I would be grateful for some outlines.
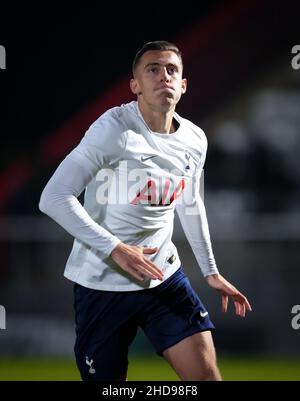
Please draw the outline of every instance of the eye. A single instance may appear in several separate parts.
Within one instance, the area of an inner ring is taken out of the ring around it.
[[[149,72],[155,74],[158,72],[158,67],[154,66],[153,66],[149,68],[148,71]]]
[[[174,66],[169,66],[167,69],[169,75],[172,75],[177,72],[177,68]]]

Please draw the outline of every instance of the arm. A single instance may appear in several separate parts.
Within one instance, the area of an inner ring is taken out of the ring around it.
[[[91,127],[79,145],[62,161],[42,192],[39,204],[40,210],[49,216],[73,236],[87,245],[100,251],[105,256],[110,256],[124,270],[139,280],[143,280],[145,275],[151,278],[163,279],[161,271],[144,255],[154,253],[157,249],[136,247],[124,244],[114,235],[93,220],[77,199],[87,185],[104,164],[108,164],[111,160],[115,161],[123,151],[124,139],[121,135],[116,136],[117,129],[112,122],[104,119]]]
[[[85,163],[80,164],[68,155],[59,166],[47,184],[42,193],[40,198],[39,207],[41,211],[49,216],[74,237],[88,245],[98,250],[108,257],[111,252],[121,241],[94,221],[89,215],[77,199],[96,172],[93,164],[86,159]]]
[[[222,296],[222,308],[223,312],[227,312],[228,302],[229,295],[234,302],[236,315],[244,317],[247,310],[251,312],[251,307],[246,297],[241,293],[218,272],[212,249],[206,212],[204,203],[200,195],[200,174],[197,174],[187,188],[187,195],[181,203],[176,205],[176,210],[186,236],[190,244],[197,261],[208,284],[213,288],[221,292]]]
[[[111,255],[113,259],[121,268],[140,280],[144,279],[143,274],[154,279],[162,279],[161,271],[143,255],[156,252],[158,250],[151,248],[141,248],[124,244],[115,236],[95,222],[89,215],[80,203],[77,198],[82,192],[95,173],[93,165],[87,161],[83,164],[79,164],[70,157],[67,157],[59,166],[44,189],[42,193],[39,205],[40,210],[49,216],[59,224],[74,237],[88,245],[100,251],[107,256]]]
[[[183,196],[180,200],[182,202],[176,204],[176,210],[184,232],[188,241],[190,244],[196,259],[204,277],[214,274],[218,274],[218,270],[213,253],[205,207],[202,199],[200,195],[200,179],[201,173],[199,173],[190,180],[187,184]]]

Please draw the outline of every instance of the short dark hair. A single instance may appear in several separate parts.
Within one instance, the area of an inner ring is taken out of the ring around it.
[[[133,74],[136,68],[139,63],[141,58],[145,52],[154,50],[163,51],[172,51],[177,54],[180,60],[182,65],[183,65],[182,57],[182,53],[181,52],[176,45],[170,42],[166,41],[152,41],[144,44],[141,49],[137,52],[133,60],[132,67]]]

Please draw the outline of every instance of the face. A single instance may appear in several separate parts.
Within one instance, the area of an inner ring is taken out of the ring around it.
[[[130,85],[132,92],[138,96],[138,101],[155,111],[166,112],[174,108],[180,99],[181,95],[185,93],[187,84],[186,79],[182,79],[182,64],[177,54],[172,51],[161,51],[156,50],[145,52],[141,58],[135,72],[134,77],[131,81]]]

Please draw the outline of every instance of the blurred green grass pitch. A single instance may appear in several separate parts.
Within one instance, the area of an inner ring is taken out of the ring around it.
[[[225,380],[237,381],[242,380],[248,381],[263,380],[271,381],[300,380],[300,360],[275,360],[263,358],[251,358],[247,359],[237,358],[219,358],[219,364],[224,381]],[[15,380],[28,381],[68,380],[66,381],[81,380],[74,360],[59,360],[51,359],[47,360],[29,359],[0,359],[0,380],[17,381]],[[128,380],[144,380],[149,381],[178,380],[176,375],[165,361],[159,357],[131,357],[128,372]]]

